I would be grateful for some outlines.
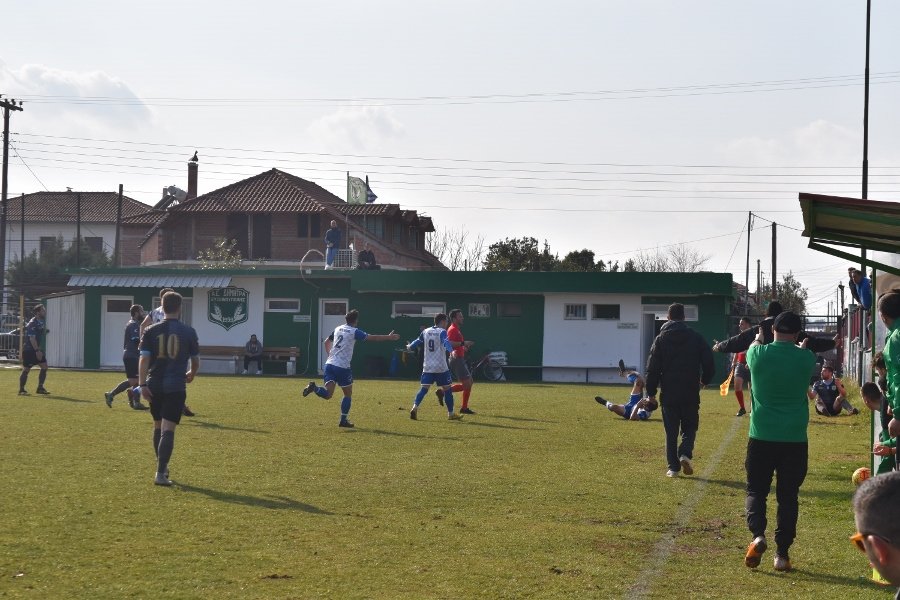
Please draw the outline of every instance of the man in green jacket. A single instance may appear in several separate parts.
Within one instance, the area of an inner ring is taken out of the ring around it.
[[[881,296],[878,302],[878,314],[888,330],[883,350],[883,355],[886,371],[887,386],[886,395],[894,416],[889,424],[889,432],[891,437],[900,437],[900,423],[898,419],[900,408],[900,289],[894,288]]]
[[[747,480],[746,515],[748,527],[754,537],[745,554],[745,566],[757,568],[767,547],[765,534],[767,526],[766,504],[773,477],[777,472],[776,495],[778,504],[775,534],[776,552],[774,567],[776,571],[790,571],[791,567],[788,551],[795,538],[799,510],[798,493],[807,473],[808,459],[807,433],[809,414],[806,392],[809,374],[815,363],[815,354],[806,348],[806,339],[799,347],[796,343],[803,326],[800,317],[792,312],[783,312],[776,317],[773,324],[774,341],[767,345],[761,331],[747,351],[747,360],[753,383],[753,393],[749,437],[745,462]]]

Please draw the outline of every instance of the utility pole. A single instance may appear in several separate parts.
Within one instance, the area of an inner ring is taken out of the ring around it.
[[[81,193],[77,193],[76,196],[76,268],[81,269]]]
[[[5,101],[0,94],[0,108],[3,108],[3,124],[2,183],[2,190],[0,190],[0,312],[5,313],[6,299],[5,281],[6,275],[6,246],[7,224],[7,212],[9,145],[9,131],[10,111],[23,111],[22,102],[11,99]]]
[[[759,304],[762,292],[761,271],[761,266],[760,259],[757,259],[757,274],[756,278],[757,284],[756,288],[757,292],[756,294],[757,300],[757,304]]]
[[[772,282],[772,300],[777,299],[777,242],[777,232],[776,223],[772,222],[772,248],[771,252],[772,270],[771,274]]]
[[[21,203],[20,228],[20,252],[19,259],[20,261],[24,260],[25,256],[25,203],[25,194],[22,192],[20,201]]]
[[[119,184],[117,204],[117,215],[116,224],[115,241],[113,267],[121,267],[120,250],[120,233],[122,216],[123,194],[123,184]]]
[[[749,301],[749,275],[750,253],[750,234],[752,227],[752,212],[748,212],[747,239],[746,266],[745,279],[745,312],[749,312],[747,308]],[[760,304],[760,298],[757,296],[757,304]]]

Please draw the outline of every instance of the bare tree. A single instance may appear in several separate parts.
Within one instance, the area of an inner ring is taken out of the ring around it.
[[[680,272],[685,273],[698,272],[704,270],[711,257],[700,252],[684,244],[670,246],[666,249],[657,248],[651,251],[640,251],[636,256],[629,260],[630,265],[625,269],[641,272]]]
[[[468,270],[472,271],[481,269],[485,254],[484,239],[482,235],[472,237],[470,231],[463,229],[438,229],[426,238],[426,249],[451,271],[457,271]]]

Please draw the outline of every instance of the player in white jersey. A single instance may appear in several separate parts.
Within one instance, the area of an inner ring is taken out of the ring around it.
[[[434,317],[434,326],[423,330],[419,337],[406,346],[408,350],[412,350],[421,345],[424,349],[423,373],[420,380],[421,388],[415,397],[413,406],[410,412],[410,418],[416,421],[419,405],[427,394],[432,383],[440,385],[444,393],[443,399],[448,411],[448,419],[453,420],[459,420],[463,416],[453,412],[452,379],[447,360],[447,353],[453,351],[453,347],[447,336],[446,328],[448,323],[448,318],[446,314],[440,313]]]
[[[340,386],[344,394],[341,404],[341,416],[339,427],[355,427],[348,419],[352,401],[352,387],[353,379],[350,367],[356,341],[368,340],[373,341],[394,341],[399,339],[399,335],[393,331],[385,335],[368,334],[362,330],[356,327],[359,315],[357,310],[351,310],[345,317],[346,324],[337,327],[334,331],[325,341],[325,349],[328,354],[324,370],[324,387],[317,386],[315,382],[311,381],[302,392],[303,397],[313,393],[324,399],[331,399],[336,386]]]
[[[176,291],[174,289],[166,287],[159,291],[160,305],[156,308],[152,309],[149,313],[147,313],[140,326],[140,332],[142,336],[145,329],[151,325],[161,322],[165,319],[165,314],[162,307],[162,297],[167,293]]]

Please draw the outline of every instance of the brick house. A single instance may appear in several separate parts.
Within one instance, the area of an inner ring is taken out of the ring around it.
[[[272,263],[295,263],[301,261],[312,267],[323,266],[324,234],[333,219],[342,231],[342,248],[354,241],[357,251],[368,241],[378,261],[385,268],[410,269],[446,269],[443,265],[425,249],[425,234],[435,230],[431,219],[411,210],[403,210],[396,204],[350,204],[314,183],[274,168],[249,178],[197,196],[197,160],[189,162],[187,193],[182,201],[165,197],[155,208],[160,216],[138,242],[141,265],[151,265],[194,262],[201,251],[211,247],[217,238],[234,239],[244,260]]]

